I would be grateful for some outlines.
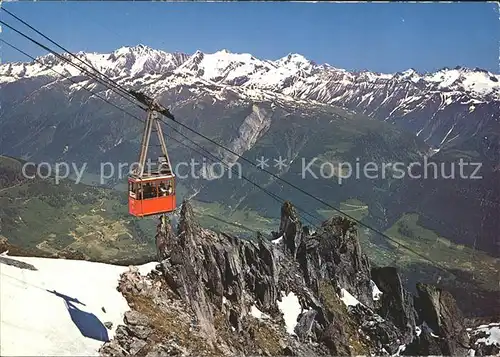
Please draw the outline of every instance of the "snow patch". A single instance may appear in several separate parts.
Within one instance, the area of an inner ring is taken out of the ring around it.
[[[465,78],[462,83],[464,89],[474,94],[481,96],[485,96],[496,93],[496,99],[500,99],[500,75],[495,75],[491,73],[479,72],[470,72],[465,75]],[[495,77],[495,81],[491,80]]]
[[[144,276],[148,274],[152,271],[156,269],[156,266],[159,264],[156,262],[152,262],[137,266],[139,273]]]
[[[283,239],[283,235],[280,236],[280,237],[274,240],[272,240],[272,243],[275,244],[279,244]]]
[[[285,296],[285,292],[282,292],[282,301],[277,300],[278,309],[283,313],[287,332],[291,335],[295,335],[294,330],[297,324],[297,317],[301,314],[302,310],[301,306],[298,299],[296,295],[292,292]]]
[[[341,290],[341,299],[347,307],[348,306],[355,306],[361,303],[352,295],[346,290],[343,287]]]
[[[394,355],[392,356],[400,356],[402,352],[404,352],[406,348],[406,345],[400,345],[398,348],[398,349]]]
[[[500,346],[500,323],[494,323],[487,325],[482,325],[474,330],[473,334],[486,334],[486,337],[482,337],[477,340],[476,344],[482,343],[488,345],[494,344]]]
[[[258,319],[269,319],[270,317],[266,314],[262,312],[254,305],[252,305],[250,312],[250,314],[254,317]]]
[[[37,271],[22,269],[10,265],[0,264],[0,315],[1,321],[0,338],[1,342],[0,355],[53,355],[98,356],[98,351],[105,341],[112,339],[117,326],[123,323],[124,313],[130,309],[123,295],[117,289],[119,277],[128,267],[86,261],[29,257],[7,257],[11,259],[33,265]],[[153,262],[138,267],[140,273],[145,275],[157,265]],[[104,322],[110,322],[114,325],[109,331],[103,326]]]
[[[383,294],[373,280],[371,280],[372,292],[372,296],[374,301],[375,301],[379,300],[382,294]]]
[[[440,152],[441,148],[431,148],[430,151],[430,156],[434,156],[433,155]]]
[[[119,145],[123,142],[123,138],[120,138],[117,143],[114,144],[114,148],[115,147]]]
[[[455,122],[443,138],[441,142],[440,143],[441,146],[446,140],[450,134],[453,130],[456,124]]]
[[[426,330],[431,336],[435,338],[439,338],[439,337],[429,325],[425,322],[421,325],[421,328]]]

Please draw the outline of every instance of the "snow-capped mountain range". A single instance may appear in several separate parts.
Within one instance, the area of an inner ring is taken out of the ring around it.
[[[366,71],[352,72],[325,64],[319,65],[298,54],[290,54],[275,61],[258,59],[250,54],[236,54],[223,50],[210,54],[198,51],[191,55],[180,53],[169,53],[140,45],[133,47],[123,47],[108,54],[78,52],[77,56],[98,70],[126,87],[140,89],[158,95],[165,90],[180,86],[188,86],[193,91],[205,90],[211,92],[216,98],[223,99],[227,90],[253,100],[271,100],[278,97],[291,101],[340,106],[380,120],[396,123],[420,136],[433,147],[438,149],[447,144],[453,145],[476,135],[488,138],[489,132],[498,133],[500,110],[500,75],[483,70],[457,67],[453,69],[445,68],[433,73],[421,74],[412,69],[392,74],[383,74]],[[0,84],[44,76],[60,78],[54,71],[67,76],[82,76],[79,71],[50,54],[39,58],[37,62],[8,63],[0,66]],[[83,85],[90,89],[98,87],[94,81],[80,77],[78,85],[70,85],[71,90],[80,90]]]

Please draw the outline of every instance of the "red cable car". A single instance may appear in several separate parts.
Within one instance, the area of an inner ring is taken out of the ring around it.
[[[140,156],[137,169],[129,175],[128,181],[129,201],[129,213],[134,216],[138,217],[142,217],[172,212],[176,209],[175,182],[175,175],[171,166],[160,122],[155,112],[150,107],[148,114],[142,139]],[[148,166],[148,171],[145,170],[146,158],[153,125],[154,123],[160,144],[162,155],[158,160],[155,167]]]

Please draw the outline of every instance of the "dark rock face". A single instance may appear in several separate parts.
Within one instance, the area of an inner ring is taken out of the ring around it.
[[[380,308],[376,309],[379,315],[391,321],[402,332],[401,339],[403,345],[411,342],[415,333],[415,322],[416,318],[413,303],[413,298],[403,287],[400,277],[395,268],[391,267],[384,267],[382,268],[374,268],[371,272],[372,278],[376,285],[383,293],[380,300]]]
[[[464,325],[464,319],[453,297],[447,292],[430,285],[419,283],[417,286],[418,296],[416,299],[416,308],[418,313],[419,321],[423,328],[420,336],[413,344],[409,346],[409,351],[417,353],[432,354],[437,350],[439,354],[446,355],[458,355],[463,356],[467,355],[471,347],[468,335]]]
[[[413,356],[421,355],[424,356],[432,356],[443,355],[438,340],[432,332],[426,328],[425,328],[412,344],[407,347],[404,352],[404,355]]]
[[[20,269],[25,269],[35,271],[39,270],[36,267],[31,264],[23,262],[24,261],[17,260],[3,256],[0,256],[0,264],[3,264],[12,266],[16,267]]]
[[[281,213],[281,219],[280,224],[279,231],[278,235],[282,237],[285,243],[286,249],[289,251],[293,258],[295,258],[302,241],[302,225],[291,203],[287,202],[282,206]]]
[[[318,233],[321,244],[320,249],[322,259],[331,279],[335,281],[337,285],[342,287],[358,298],[359,301],[369,307],[373,307],[372,289],[370,280],[370,264],[366,255],[362,254],[355,228],[350,225],[351,222],[344,218],[334,217],[324,223]]]
[[[353,314],[357,324],[372,343],[375,349],[383,352],[387,352],[392,355],[396,353],[401,345],[401,332],[390,320],[382,318],[380,315],[375,314],[362,305],[357,305],[349,311]]]
[[[284,203],[282,210],[280,229],[279,235],[283,237],[285,249],[299,264],[308,286],[314,291],[318,293],[319,283],[322,279],[343,287],[356,296],[364,304],[372,308],[373,303],[370,280],[370,266],[367,256],[362,254],[355,228],[350,226],[348,221],[341,218],[335,217],[323,223],[319,231],[312,236],[303,228],[293,207],[290,203]]]
[[[366,256],[361,252],[354,225],[348,220],[333,218],[325,222],[318,231],[312,234],[300,222],[292,205],[288,202],[283,205],[280,227],[274,241],[268,241],[259,236],[254,240],[248,241],[204,229],[197,224],[190,204],[184,201],[176,234],[168,224],[159,223],[156,240],[161,263],[146,277],[140,275],[136,269],[124,274],[118,287],[128,300],[132,310],[125,314],[124,324],[118,327],[115,338],[103,346],[101,354],[107,356],[135,355],[139,356],[180,355],[384,355],[416,350],[421,354],[462,354],[468,342],[459,312],[452,296],[421,284],[416,313],[411,296],[402,287],[400,278],[394,268],[371,268]],[[372,278],[382,292],[381,300],[374,302],[372,292]],[[416,326],[425,322],[430,327],[426,330]],[[346,298],[345,293],[353,295],[353,299]]]

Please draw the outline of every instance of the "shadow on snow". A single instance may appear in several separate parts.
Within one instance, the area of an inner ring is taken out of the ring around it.
[[[54,290],[54,291],[46,290],[49,292],[61,298],[65,301],[66,307],[74,324],[77,326],[83,336],[103,342],[108,342],[109,340],[108,332],[106,328],[99,318],[92,313],[90,313],[80,310],[77,305],[87,306],[85,304],[76,299],[60,293]]]

